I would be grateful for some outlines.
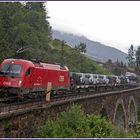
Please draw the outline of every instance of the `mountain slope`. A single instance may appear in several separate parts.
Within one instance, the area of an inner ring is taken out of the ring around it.
[[[53,38],[56,38],[57,39],[66,41],[68,45],[72,46],[70,47],[75,47],[75,45],[77,45],[81,42],[86,44],[87,46],[87,53],[86,55],[91,58],[97,61],[104,62],[105,62],[109,59],[110,59],[114,62],[118,60],[124,62],[122,63],[127,63],[126,56],[127,58],[127,54],[115,48],[101,44],[101,43],[90,40],[83,36],[78,36],[73,34],[67,33],[66,33],[59,31],[53,30]]]

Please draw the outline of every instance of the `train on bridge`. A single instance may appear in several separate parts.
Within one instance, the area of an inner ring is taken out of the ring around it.
[[[134,87],[138,86],[138,80],[137,76],[131,75],[124,76],[108,75],[97,74],[87,73],[82,73],[70,72],[68,68],[59,64],[52,64],[37,62],[27,60],[19,59],[6,59],[1,63],[0,68],[0,97],[7,97],[12,96],[27,97],[44,95],[44,94],[48,87],[48,85],[51,86],[51,91],[52,95],[66,94],[68,90],[69,91],[75,91],[75,94],[81,90],[82,89],[94,89],[95,91],[100,88],[115,87]]]

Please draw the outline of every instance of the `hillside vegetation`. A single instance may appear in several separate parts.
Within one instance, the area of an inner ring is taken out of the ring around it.
[[[54,63],[61,63],[66,65],[69,67],[70,71],[80,72],[84,72],[101,73],[107,74],[108,72],[104,69],[100,67],[93,61],[89,59],[74,49],[70,48],[69,46],[64,43],[63,52],[62,49],[62,41],[52,39],[52,30],[48,20],[48,13],[45,7],[44,3],[38,2],[31,3],[31,2],[24,3],[16,2],[4,2],[0,4],[0,26],[1,30],[0,37],[0,61],[7,58],[12,58],[35,59],[40,60],[45,62]]]
[[[55,62],[61,63],[68,66],[70,70],[70,71],[79,72],[83,72],[96,73],[109,74],[109,72],[104,68],[100,66],[95,62],[92,60],[88,58],[83,54],[82,54],[78,51],[76,49],[72,48],[66,44],[64,44],[63,50],[62,49],[62,41],[56,40],[56,39],[51,42],[52,49],[50,51],[50,55],[47,57],[51,60]],[[63,51],[63,59],[62,56],[62,51]]]
[[[82,35],[78,35],[74,34],[61,31],[57,30],[52,30],[53,34],[52,33],[54,39],[55,38],[56,38],[60,40],[65,40],[70,46],[74,48],[76,44],[77,45],[80,44],[82,42],[86,44],[87,46],[87,53],[86,51],[87,56],[92,58],[94,60],[105,63],[106,62],[107,62],[109,58],[110,60],[111,58],[112,62],[121,61],[125,64],[126,63],[127,65],[127,58],[126,60],[127,54],[121,51],[120,50],[110,46],[105,45],[99,42],[91,40],[86,37]],[[94,34],[94,31],[93,32]]]

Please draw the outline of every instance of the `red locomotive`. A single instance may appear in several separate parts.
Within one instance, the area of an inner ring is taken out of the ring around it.
[[[70,76],[68,68],[65,66],[58,65],[54,64],[40,63],[35,63],[31,61],[20,59],[7,59],[3,61],[0,66],[0,96],[7,95],[28,95],[28,93],[41,93],[45,90],[47,89],[48,83],[51,83],[52,87],[52,91],[56,91],[62,89],[60,90],[65,90],[69,89],[70,85]],[[1,94],[4,93],[6,94]]]

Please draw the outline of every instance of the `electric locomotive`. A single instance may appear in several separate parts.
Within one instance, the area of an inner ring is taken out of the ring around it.
[[[0,66],[0,96],[18,95],[22,96],[27,95],[30,93],[40,93],[44,92],[47,88],[48,87],[48,83],[50,83],[52,88],[52,91],[63,90],[68,90],[70,86],[70,76],[68,68],[65,66],[63,66],[55,64],[42,63],[38,63],[26,60],[20,59],[7,59],[3,61]]]

